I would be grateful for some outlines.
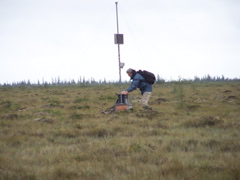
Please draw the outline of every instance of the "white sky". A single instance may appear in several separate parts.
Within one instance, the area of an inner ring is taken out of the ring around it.
[[[117,31],[116,20],[116,8],[115,1],[109,0],[0,0],[0,83],[10,83],[24,80],[34,82],[45,80],[49,82],[58,77],[62,80],[77,80],[84,76],[86,80],[93,78],[97,81],[101,79],[119,81],[117,46],[114,42],[114,35]],[[120,33],[124,34],[124,45],[121,45],[121,61],[126,64],[122,71],[122,80],[130,80],[125,72],[127,68],[149,70],[167,80],[182,78],[191,79],[195,76],[202,77],[208,74],[212,76],[223,76],[230,78],[240,78],[240,0],[130,0],[119,0],[118,4]]]

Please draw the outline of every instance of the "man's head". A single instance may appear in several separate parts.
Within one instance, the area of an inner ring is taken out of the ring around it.
[[[130,68],[125,72],[130,76],[128,77],[132,77],[132,76],[136,71],[134,69]]]

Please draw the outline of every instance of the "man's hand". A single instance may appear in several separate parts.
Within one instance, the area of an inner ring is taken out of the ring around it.
[[[128,91],[122,91],[123,96],[124,95],[127,95],[128,93]]]

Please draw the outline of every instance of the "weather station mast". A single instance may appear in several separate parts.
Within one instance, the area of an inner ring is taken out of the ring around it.
[[[121,69],[124,67],[125,63],[121,62],[120,53],[120,45],[124,43],[123,34],[119,34],[119,30],[118,15],[118,2],[115,2],[116,6],[116,12],[117,30],[117,34],[114,34],[114,41],[118,46],[118,57],[119,71],[119,75],[120,93],[118,94],[118,98],[116,103],[114,107],[114,110],[117,111],[129,110],[132,109],[132,105],[129,100],[127,95],[122,94],[122,86],[121,73]]]
[[[116,14],[117,30],[117,34],[114,34],[114,41],[116,45],[117,43],[118,47],[118,56],[119,72],[119,78],[120,90],[120,94],[122,91],[122,84],[121,73],[121,69],[124,67],[125,63],[121,62],[120,53],[120,44],[124,44],[123,34],[119,34],[119,30],[118,15],[118,2],[115,2],[116,6]]]

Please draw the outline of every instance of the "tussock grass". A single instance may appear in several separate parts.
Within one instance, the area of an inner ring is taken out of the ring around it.
[[[198,128],[200,127],[215,126],[222,123],[223,121],[224,120],[220,120],[218,116],[204,116],[200,117],[196,117],[195,119],[188,121],[184,123],[184,126],[189,127],[193,127]]]
[[[175,83],[156,84],[151,99],[149,103],[153,109],[152,111],[143,111],[139,101],[141,97],[137,90],[130,95],[134,110],[126,112],[118,112],[106,115],[101,113],[102,109],[107,109],[115,104],[118,87],[114,85],[89,86],[29,87],[22,88],[16,87],[0,87],[0,179],[140,179],[240,179],[240,133],[240,88],[239,83],[203,83],[195,84],[179,82]]]

